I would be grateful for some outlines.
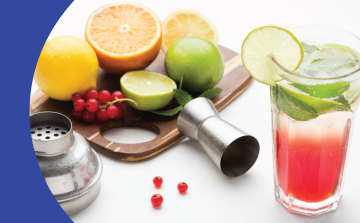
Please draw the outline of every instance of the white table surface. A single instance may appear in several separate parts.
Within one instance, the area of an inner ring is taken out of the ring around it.
[[[224,177],[198,143],[188,139],[183,140],[154,157],[145,161],[133,162],[122,162],[100,155],[103,162],[102,188],[99,197],[89,208],[71,217],[75,223],[112,222],[267,222],[360,222],[360,181],[359,177],[360,137],[360,119],[356,122],[347,166],[345,185],[338,210],[314,218],[288,213],[275,199],[273,191],[273,177],[272,146],[270,115],[269,87],[254,81],[246,91],[220,112],[222,118],[256,137],[260,143],[260,155],[255,165],[245,174],[236,178]],[[310,0],[296,1],[266,0],[232,1],[228,0],[216,1],[183,0],[179,1],[159,0],[136,0],[152,9],[161,20],[177,9],[187,8],[199,11],[208,17],[215,25],[219,33],[219,44],[240,53],[242,41],[252,28],[265,24],[277,24],[287,28],[303,25],[315,24],[337,26],[360,36],[360,18],[359,14],[360,2],[356,0],[330,0],[322,1]],[[84,28],[89,15],[101,6],[114,1],[108,0],[76,0],[64,13],[55,26],[49,36],[48,40],[61,35],[70,35],[84,39]],[[116,139],[120,142],[131,142],[151,140],[156,134],[147,131],[123,130],[117,129],[105,134],[108,139]],[[155,209],[151,206],[150,199],[154,193],[161,193],[165,199],[161,209]],[[177,184],[182,181],[188,182],[189,188],[187,195],[180,195],[177,190]],[[152,178],[158,175],[165,180],[160,190],[153,187]],[[33,82],[31,95],[39,88]]]

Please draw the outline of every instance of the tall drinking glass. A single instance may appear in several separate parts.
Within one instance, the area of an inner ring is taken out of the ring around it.
[[[273,60],[277,65],[280,76],[284,79],[271,88],[272,131],[273,135],[273,150],[275,193],[276,199],[290,212],[314,216],[336,209],[341,196],[344,179],[343,175],[349,150],[348,146],[357,108],[359,104],[360,86],[360,72],[359,65],[360,39],[353,34],[337,28],[322,26],[302,26],[290,30],[303,44],[305,55],[302,63],[296,72],[291,72]]]

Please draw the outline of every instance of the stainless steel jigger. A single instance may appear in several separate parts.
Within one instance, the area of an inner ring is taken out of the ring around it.
[[[72,125],[70,120],[65,116],[59,113],[51,112],[41,112],[30,116],[30,120],[31,134],[36,157],[45,180],[49,188],[60,205],[67,214],[70,215],[77,213],[83,210],[93,203],[97,197],[100,191],[100,179],[102,172],[102,164],[100,158],[97,154],[90,146],[86,139],[76,132],[72,130]]]
[[[194,140],[199,141],[202,146],[225,176],[235,177],[243,174],[249,170],[255,163],[259,154],[259,144],[256,138],[250,135],[221,119],[218,112],[212,102],[212,101],[206,98],[200,97],[189,102],[180,113],[177,122],[178,129],[180,133]]]

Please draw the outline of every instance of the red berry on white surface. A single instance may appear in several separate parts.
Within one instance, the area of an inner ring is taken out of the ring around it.
[[[154,185],[157,187],[161,187],[162,183],[163,183],[163,179],[159,176],[156,176],[153,180]]]
[[[154,207],[158,207],[162,205],[161,204],[163,203],[163,197],[159,194],[154,194],[151,198],[151,202]]]
[[[188,187],[188,185],[184,182],[180,182],[177,187],[180,193],[185,193],[187,191]]]

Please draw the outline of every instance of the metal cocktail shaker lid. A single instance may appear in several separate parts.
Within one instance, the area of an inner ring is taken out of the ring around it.
[[[260,147],[257,139],[220,118],[219,114],[212,102],[212,101],[206,98],[200,97],[189,102],[180,113],[177,122],[178,130],[184,135],[192,139],[199,141],[202,146],[218,167],[226,176],[235,177],[243,174],[249,170],[255,163],[259,154]]]
[[[41,112],[30,116],[30,120],[31,134],[35,152],[40,168],[49,188],[60,205],[69,216],[82,211],[95,201],[100,191],[100,179],[102,172],[102,163],[99,156],[90,146],[86,139],[79,134],[72,130],[72,125],[70,120],[65,116],[59,113],[51,112]]]

